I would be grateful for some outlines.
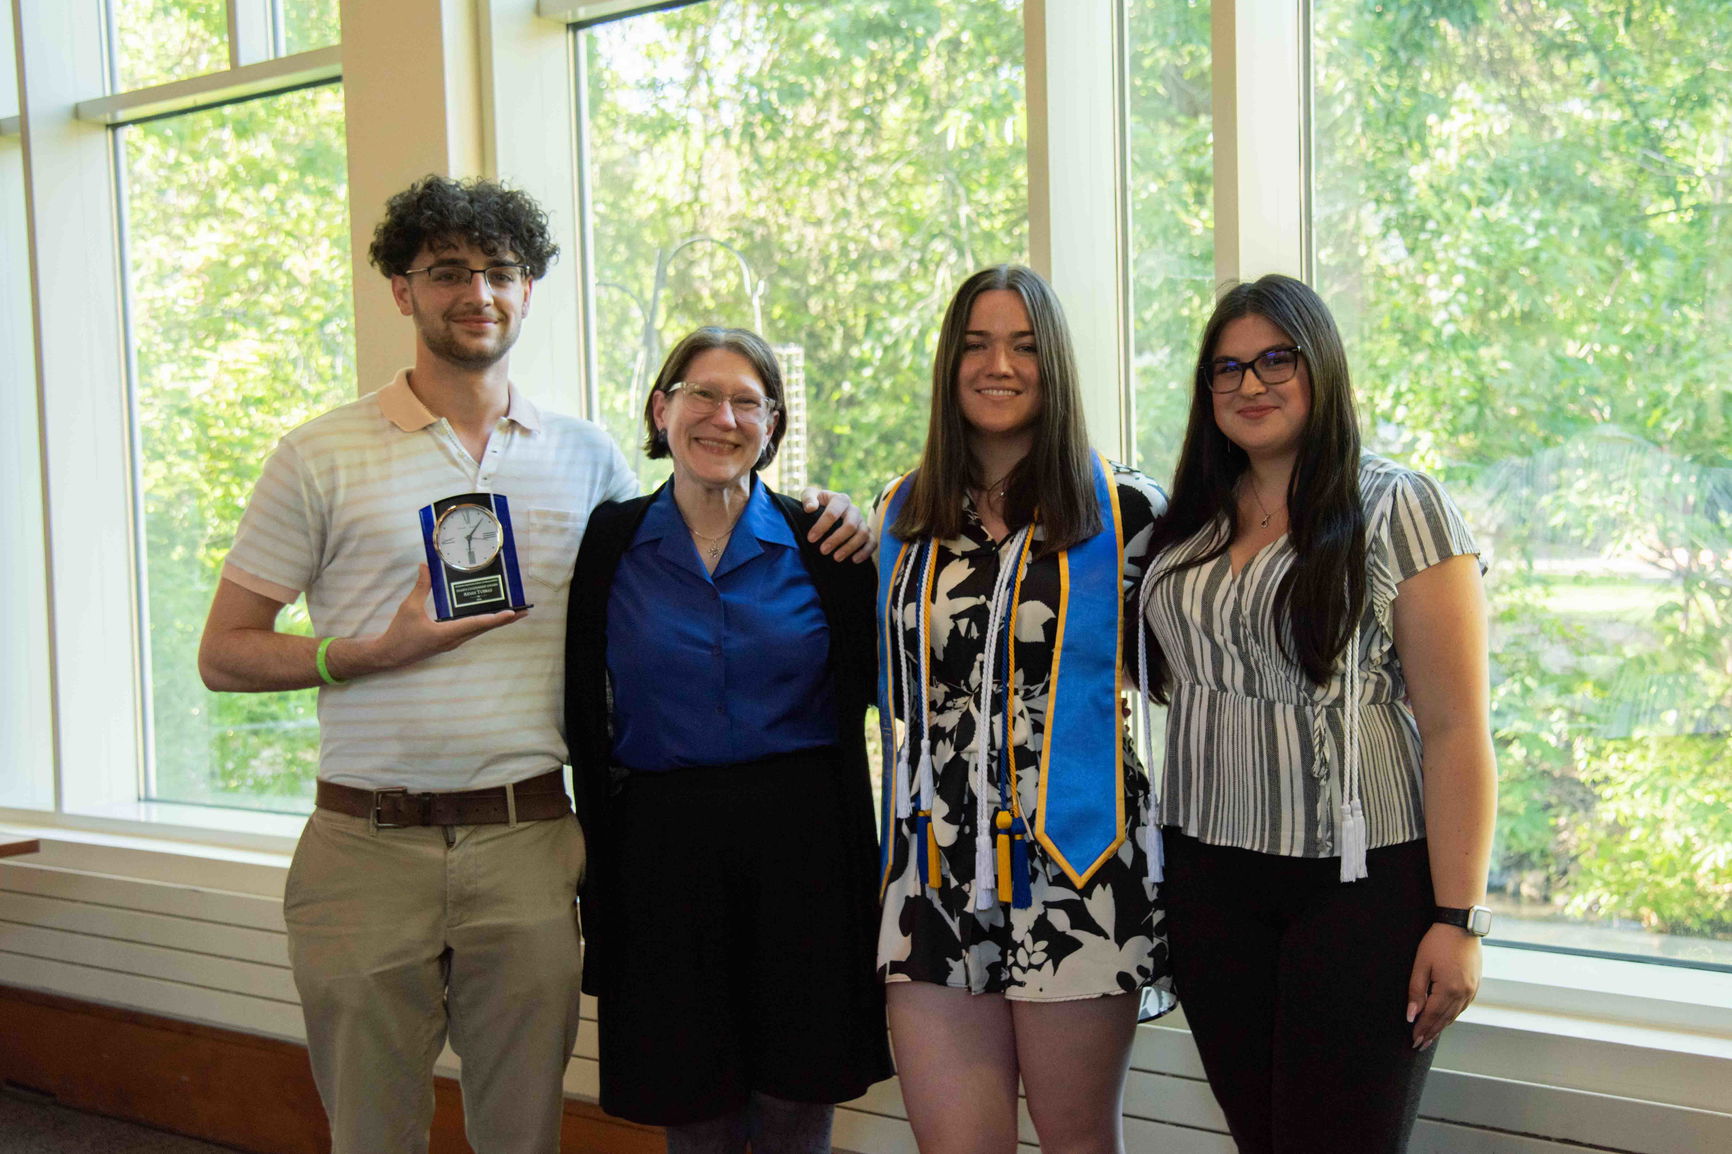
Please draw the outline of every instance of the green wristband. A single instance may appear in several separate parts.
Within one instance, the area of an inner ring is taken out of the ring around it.
[[[330,672],[327,662],[327,650],[336,638],[327,636],[319,642],[316,652],[316,666],[318,674],[325,684],[332,685],[344,684],[344,680],[336,677]]]

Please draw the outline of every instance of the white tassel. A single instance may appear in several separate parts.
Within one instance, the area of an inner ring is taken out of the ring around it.
[[[906,739],[898,749],[895,766],[896,778],[896,815],[898,819],[906,819],[912,816],[913,811],[910,781],[908,750],[908,743]]]
[[[1343,807],[1340,834],[1341,855],[1340,860],[1340,881],[1351,882],[1367,877],[1367,834],[1366,821],[1360,801],[1356,796]]]
[[[998,904],[996,870],[996,858],[989,830],[986,836],[977,836],[976,845],[974,893],[973,903],[975,911],[986,911]]]
[[[933,762],[929,739],[923,736],[913,790],[918,792],[920,799],[920,808],[930,812],[933,807],[935,788],[935,779]]]
[[[1144,829],[1144,847],[1147,860],[1147,881],[1158,884],[1164,882],[1164,839],[1153,808],[1151,808],[1150,817]]]

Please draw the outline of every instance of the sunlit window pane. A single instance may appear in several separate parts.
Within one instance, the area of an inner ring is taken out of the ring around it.
[[[119,89],[123,91],[197,76],[229,67],[226,0],[110,0],[115,36],[115,63]]]
[[[622,446],[641,441],[642,398],[666,348],[694,326],[712,323],[758,328],[803,378],[804,397],[792,406],[782,486],[799,482],[802,456],[811,477],[866,500],[892,475],[913,465],[924,437],[932,351],[943,308],[960,280],[982,264],[1027,260],[1026,138],[1020,4],[1012,0],[905,3],[720,0],[607,24],[579,34],[589,81],[586,143],[592,175],[597,357],[605,423]],[[645,464],[646,482],[666,477],[665,463]]]
[[[262,461],[282,432],[355,394],[346,174],[341,92],[322,86],[123,129],[130,324],[134,342],[139,487],[155,798],[289,809],[308,809],[318,750],[313,694],[212,694],[201,688],[196,669],[197,642],[224,554]],[[284,614],[289,628],[306,629],[299,603]]]
[[[1212,125],[1209,0],[1127,0],[1130,238],[1130,287],[1132,316],[1136,463],[1164,485],[1170,480],[1190,401],[1190,378],[1197,337],[1212,304],[1213,270]]]
[[[1505,938],[1732,965],[1732,430],[1726,404],[1732,381],[1719,365],[1732,323],[1732,78],[1722,58],[1732,35],[1732,7],[1713,0],[1382,5],[1316,0],[1316,259],[1321,288],[1343,321],[1373,447],[1442,475],[1460,497],[1489,552],[1494,635],[1494,722],[1503,782],[1493,882]]]
[[[12,12],[0,10],[0,119],[19,115],[16,67],[16,43],[14,37]]]
[[[336,44],[340,39],[338,0],[278,0],[281,6],[285,54],[297,53]]]

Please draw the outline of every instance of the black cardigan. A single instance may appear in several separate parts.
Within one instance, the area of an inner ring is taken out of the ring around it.
[[[566,654],[565,729],[572,767],[575,808],[585,834],[589,865],[580,889],[585,945],[583,989],[598,994],[607,965],[608,884],[607,879],[611,746],[610,688],[606,669],[607,607],[613,576],[656,494],[600,505],[588,521],[570,589]],[[876,925],[878,854],[864,735],[864,710],[876,700],[875,608],[876,568],[871,562],[834,561],[805,539],[818,514],[805,512],[797,501],[765,488],[794,532],[803,562],[817,590],[830,634],[829,665],[833,678],[839,732],[836,786],[845,803],[850,835],[845,851],[849,898],[862,903],[863,925]]]

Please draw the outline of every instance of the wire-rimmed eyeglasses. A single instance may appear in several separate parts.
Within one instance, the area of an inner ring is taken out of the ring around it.
[[[707,417],[714,414],[724,402],[728,404],[736,420],[743,424],[759,425],[765,423],[776,410],[776,403],[772,398],[752,393],[741,393],[726,395],[712,386],[681,381],[670,384],[666,392],[683,394],[690,411],[697,417]]]

